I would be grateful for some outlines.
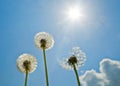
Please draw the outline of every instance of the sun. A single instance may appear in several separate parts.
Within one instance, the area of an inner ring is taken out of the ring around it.
[[[68,18],[73,21],[76,20],[78,20],[82,15],[81,10],[77,7],[72,7],[68,9],[67,14]]]

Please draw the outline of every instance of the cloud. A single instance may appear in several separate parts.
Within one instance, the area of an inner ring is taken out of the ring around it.
[[[84,75],[80,76],[80,79],[82,86],[120,86],[120,61],[117,61],[109,59],[103,59],[100,63],[100,72],[98,73],[94,70],[93,69],[88,71],[86,71]]]

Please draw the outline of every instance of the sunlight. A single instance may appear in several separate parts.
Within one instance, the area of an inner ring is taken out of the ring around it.
[[[75,21],[80,19],[80,16],[81,18],[83,14],[82,13],[79,7],[72,7],[68,9],[66,13],[67,13],[68,18],[72,21]]]

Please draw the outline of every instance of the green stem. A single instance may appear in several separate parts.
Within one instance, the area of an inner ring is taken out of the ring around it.
[[[80,86],[80,82],[79,77],[75,64],[73,64],[73,66],[76,77],[78,84],[78,86]]]
[[[46,56],[45,49],[43,49],[44,60],[44,64],[46,77],[46,86],[49,86],[48,73],[47,67]]]
[[[28,71],[26,71],[25,79],[24,86],[27,86],[28,75]]]

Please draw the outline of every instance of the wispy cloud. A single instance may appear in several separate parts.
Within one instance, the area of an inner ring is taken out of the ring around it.
[[[99,73],[92,69],[93,70],[86,71],[84,75],[80,76],[80,79],[83,86],[120,86],[120,76],[119,78],[120,70],[120,61],[117,61],[109,59],[103,59],[100,63],[100,72]]]

